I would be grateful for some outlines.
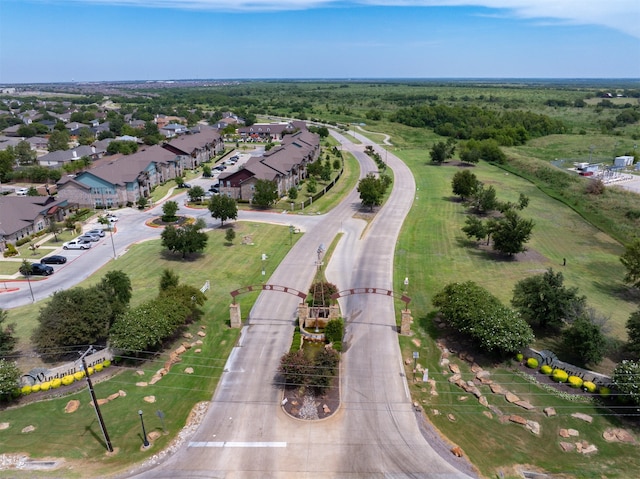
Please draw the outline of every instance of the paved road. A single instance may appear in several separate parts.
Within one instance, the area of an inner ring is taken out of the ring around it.
[[[230,356],[224,374],[200,426],[183,448],[157,466],[133,477],[142,478],[306,479],[343,478],[468,478],[435,453],[420,433],[404,376],[395,323],[393,300],[386,296],[366,295],[351,296],[341,299],[342,312],[347,321],[347,351],[342,355],[342,406],[338,413],[325,421],[300,421],[287,417],[280,408],[281,394],[273,378],[280,358],[289,348],[295,321],[298,298],[282,293],[264,292],[258,298],[242,331],[241,340]],[[315,274],[316,251],[321,242],[328,246],[340,230],[345,233],[327,267],[326,276],[340,288],[372,286],[391,289],[394,247],[401,224],[412,203],[415,187],[412,175],[400,160],[391,155],[387,157],[396,177],[393,195],[366,231],[364,221],[352,218],[361,205],[357,194],[354,190],[341,205],[312,225],[269,279],[269,283],[289,286],[306,292]],[[340,139],[357,158],[364,172],[376,169],[372,161],[357,147]]]

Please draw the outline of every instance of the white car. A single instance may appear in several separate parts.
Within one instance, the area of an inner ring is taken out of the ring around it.
[[[87,242],[76,239],[68,242],[63,243],[63,249],[67,250],[70,249],[90,249],[92,244],[90,243],[92,242]]]

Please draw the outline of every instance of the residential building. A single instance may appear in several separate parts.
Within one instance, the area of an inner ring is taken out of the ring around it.
[[[202,126],[198,129],[189,131],[198,131],[193,133],[182,135],[167,142],[161,146],[166,149],[179,156],[183,161],[184,168],[193,169],[206,162],[216,155],[224,152],[224,143],[222,137],[214,128]]]

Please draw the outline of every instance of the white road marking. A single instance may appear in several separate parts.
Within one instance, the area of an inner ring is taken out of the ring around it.
[[[223,442],[190,442],[188,447],[200,447],[223,448],[225,447],[230,448],[244,448],[242,447],[251,448],[283,448],[287,447],[287,442],[233,442],[225,441]]]

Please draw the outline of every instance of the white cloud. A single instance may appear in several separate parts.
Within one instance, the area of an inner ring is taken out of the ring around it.
[[[73,2],[91,4],[149,7],[162,8],[235,12],[303,10],[324,7],[352,6],[357,5],[363,6],[414,7],[456,6],[463,7],[484,7],[492,9],[499,9],[506,15],[524,19],[546,20],[575,25],[601,25],[640,38],[640,1],[635,0],[458,0],[66,0],[65,3]]]

